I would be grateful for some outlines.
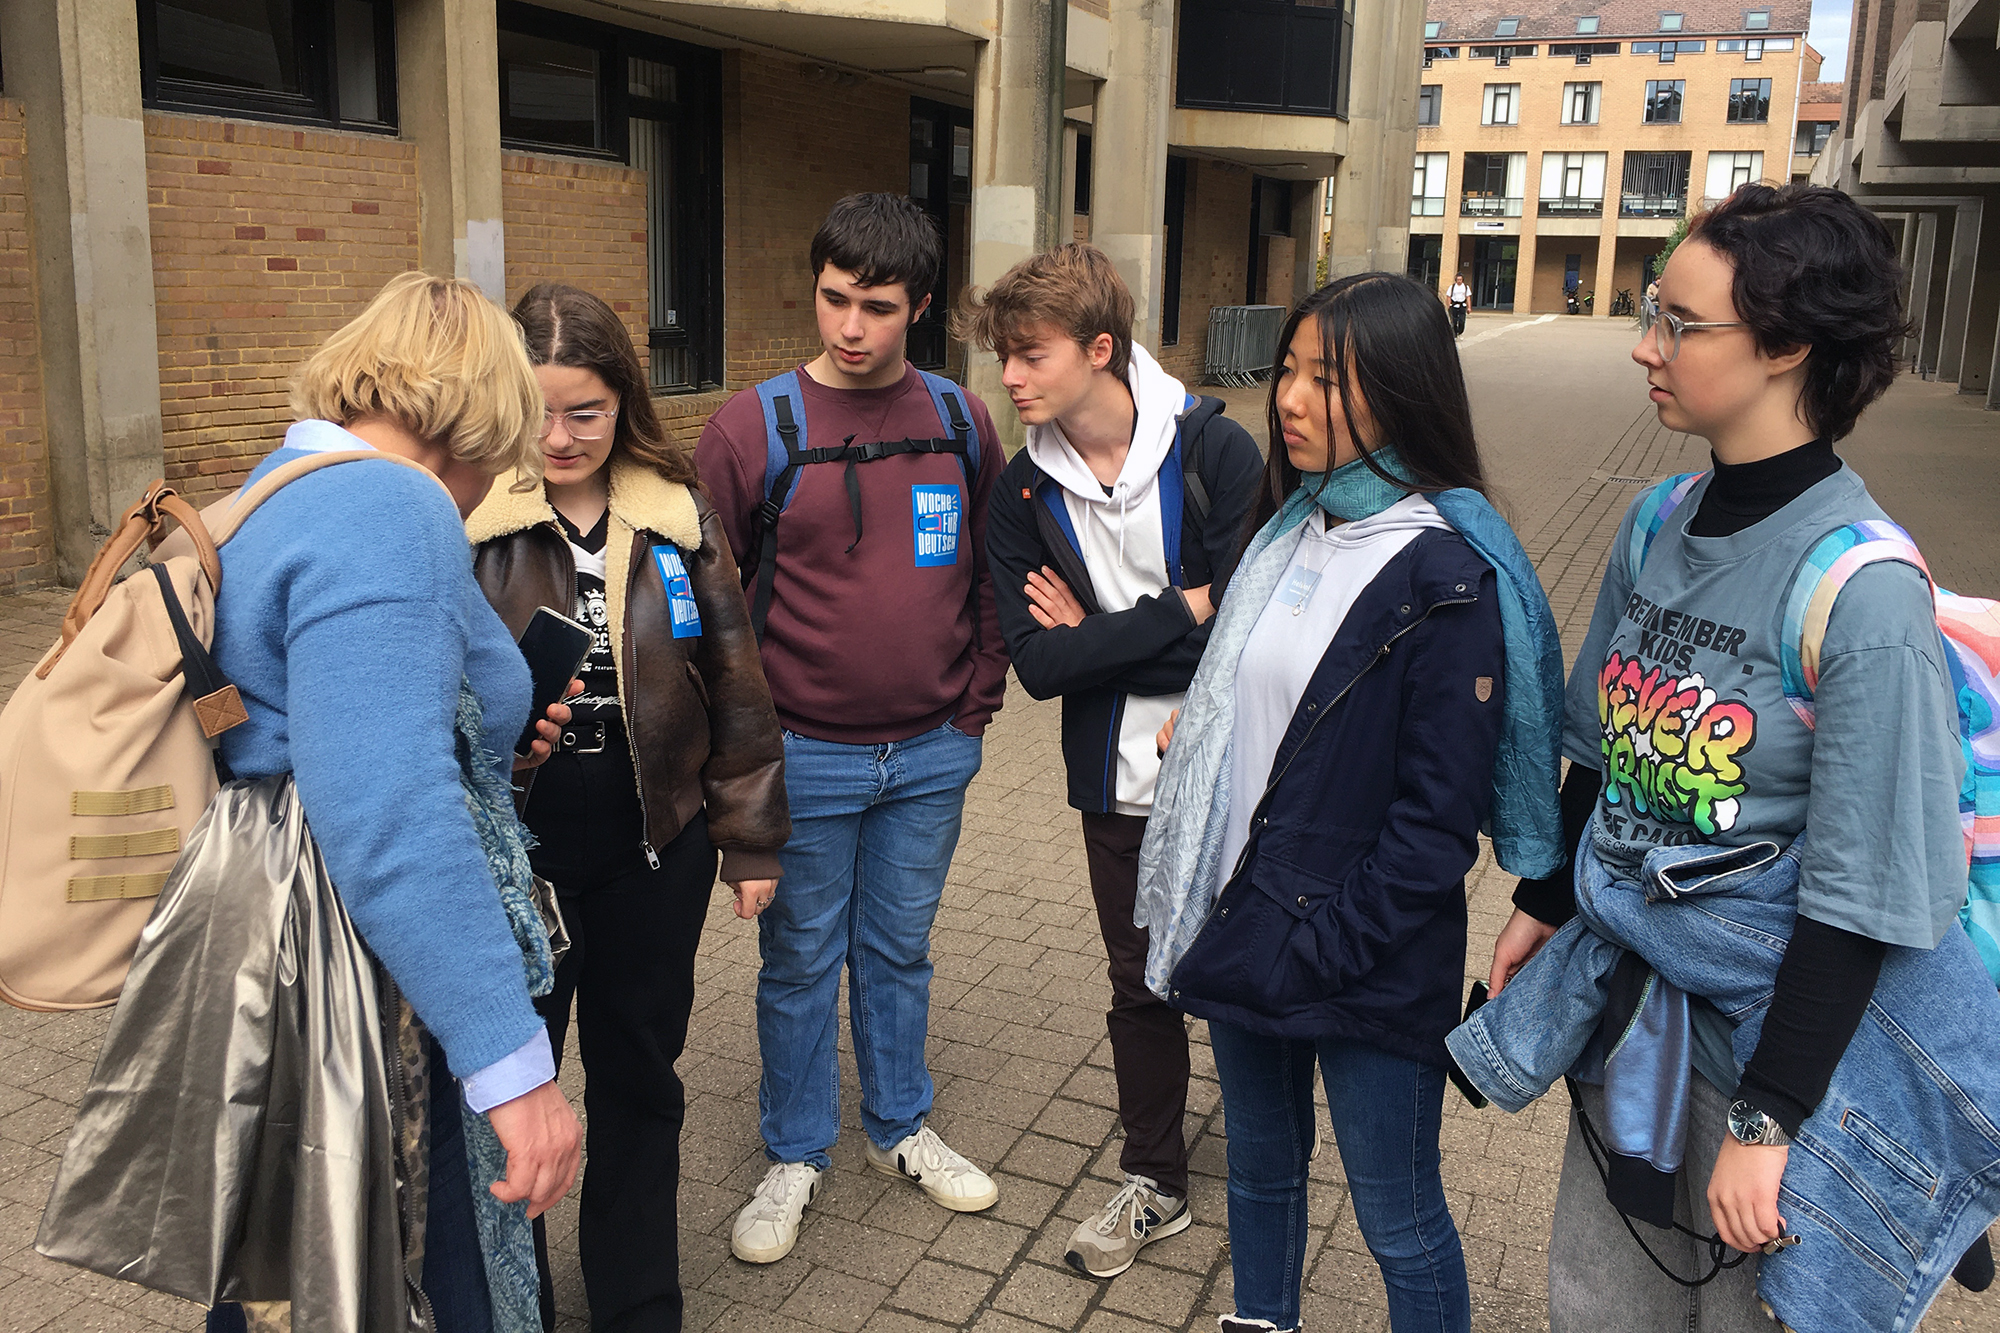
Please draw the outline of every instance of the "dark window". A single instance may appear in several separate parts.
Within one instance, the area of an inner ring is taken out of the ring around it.
[[[933,282],[930,306],[912,323],[906,342],[907,359],[924,370],[944,371],[950,351],[948,326],[953,294],[964,286],[964,254],[956,243],[966,235],[970,209],[972,112],[922,98],[912,98],[910,128],[910,197],[924,209],[945,245],[945,255]],[[1079,202],[1087,207],[1087,195],[1081,193],[1088,176],[1088,136],[1079,136]]]
[[[1438,126],[1441,122],[1442,85],[1421,85],[1418,103],[1418,117],[1417,122],[1419,126]]]
[[[1768,122],[1772,79],[1731,79],[1727,118],[1728,123],[1764,123]]]
[[[1161,342],[1163,346],[1177,345],[1179,341],[1188,159],[1171,155],[1167,160],[1164,216],[1165,246],[1161,322]]]
[[[1092,149],[1092,136],[1086,133],[1078,133],[1077,140],[1075,174],[1076,174],[1074,212],[1087,216],[1091,211]]]
[[[1486,45],[1469,48],[1470,59],[1491,58],[1502,64],[1516,58],[1531,58],[1537,55],[1538,47],[1534,45]]]
[[[1517,217],[1521,215],[1522,195],[1509,192],[1510,153],[1467,153],[1461,180],[1461,216],[1486,217]],[[1518,175],[1515,183],[1518,189],[1520,182]]]
[[[1649,80],[1646,85],[1643,121],[1650,124],[1680,124],[1685,80]]]
[[[315,4],[302,0],[142,0],[138,7],[142,88],[146,106],[284,121],[384,130],[395,128],[394,30],[390,0],[337,0]]]
[[[1627,153],[1624,158],[1620,214],[1627,217],[1678,217],[1684,213],[1691,153],[1686,152]]]
[[[1427,46],[1425,50],[1424,67],[1429,68],[1435,59],[1456,59],[1459,55],[1459,48],[1455,46]]]
[[[1346,116],[1354,0],[1181,0],[1177,105],[1317,115]]]
[[[1835,127],[1834,123],[1825,121],[1798,123],[1794,152],[1803,155],[1817,155],[1823,151]]]
[[[1550,57],[1575,56],[1579,64],[1587,64],[1592,56],[1620,54],[1622,44],[1615,42],[1597,42],[1593,43],[1565,43],[1551,44],[1549,48]]]
[[[503,145],[522,152],[552,151],[624,161],[646,174],[647,318],[651,386],[657,391],[690,391],[722,381],[720,133],[720,62],[713,51],[504,0],[497,7],[500,121]]]
[[[1268,238],[1292,235],[1293,181],[1257,176],[1252,179],[1252,210],[1245,301],[1247,305],[1262,302],[1267,268]]]

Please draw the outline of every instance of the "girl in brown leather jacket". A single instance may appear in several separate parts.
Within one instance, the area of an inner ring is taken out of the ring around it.
[[[467,522],[480,587],[517,637],[539,606],[549,606],[597,632],[556,753],[526,781],[521,816],[536,838],[534,870],[555,885],[573,943],[540,1007],[559,1063],[575,995],[585,1069],[589,1159],[581,1199],[581,1264],[595,1328],[678,1331],[683,1310],[677,1258],[676,1201],[684,1090],[672,1066],[683,1047],[693,999],[695,953],[716,873],[735,890],[737,915],[752,918],[773,898],[788,827],[782,740],[728,543],[696,480],[692,452],[665,441],[628,330],[605,302],[573,286],[538,284],[515,307],[547,404],[542,440],[546,481],[521,491],[504,475]],[[553,1326],[553,1292],[538,1221],[545,1326]]]

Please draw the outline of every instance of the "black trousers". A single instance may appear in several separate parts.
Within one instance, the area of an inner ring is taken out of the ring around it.
[[[1190,1073],[1189,1045],[1184,1017],[1150,992],[1144,982],[1148,943],[1148,931],[1133,925],[1139,852],[1146,825],[1145,817],[1114,813],[1081,815],[1090,881],[1108,959],[1113,998],[1107,1021],[1125,1140],[1119,1160],[1122,1172],[1152,1178],[1164,1193],[1185,1199],[1188,1192],[1188,1168],[1183,1126]]]
[[[703,815],[699,815],[660,853],[657,871],[646,865],[635,838],[609,837],[535,851],[536,871],[556,885],[572,945],[557,970],[552,993],[538,1001],[559,1067],[563,1057],[572,997],[576,997],[580,1052],[584,1063],[588,1163],[581,1189],[579,1245],[595,1333],[679,1333],[684,1301],[678,1273],[677,1194],[685,1093],[673,1066],[684,1047],[694,994],[694,961],[718,864]],[[555,1311],[543,1222],[535,1224],[544,1329],[553,1329]]]

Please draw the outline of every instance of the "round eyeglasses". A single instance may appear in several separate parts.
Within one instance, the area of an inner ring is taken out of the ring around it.
[[[1749,327],[1746,323],[1739,321],[1722,322],[1718,321],[1690,322],[1662,309],[1653,298],[1642,297],[1640,302],[1642,325],[1645,331],[1654,337],[1663,362],[1670,363],[1676,359],[1680,350],[1683,332],[1690,329],[1698,330]]]
[[[617,414],[615,410],[581,410],[557,414],[545,410],[541,436],[546,439],[552,432],[557,421],[561,421],[569,438],[581,442],[593,442],[602,439],[611,432]]]

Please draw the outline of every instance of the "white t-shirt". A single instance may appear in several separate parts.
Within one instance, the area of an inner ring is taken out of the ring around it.
[[[1297,550],[1245,645],[1237,667],[1230,809],[1218,874],[1218,891],[1228,880],[1247,841],[1249,821],[1269,781],[1274,760],[1311,677],[1360,594],[1421,530],[1449,526],[1427,499],[1412,494],[1371,518],[1329,527],[1326,513],[1316,509],[1301,527]]]

